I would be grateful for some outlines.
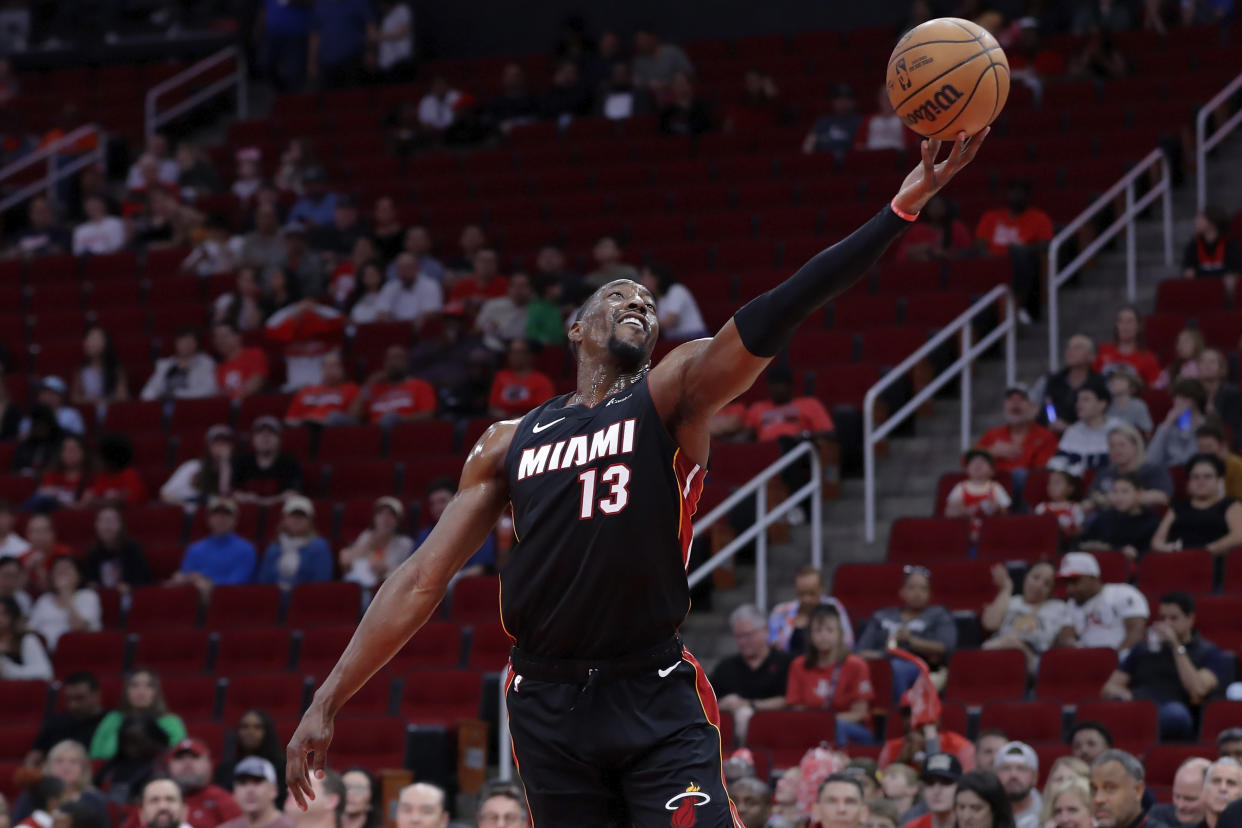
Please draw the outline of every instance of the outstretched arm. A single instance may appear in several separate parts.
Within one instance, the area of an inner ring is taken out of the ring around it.
[[[466,460],[458,492],[426,541],[381,586],[337,664],[316,693],[287,747],[287,783],[296,803],[304,810],[307,798],[313,798],[309,773],[322,774],[326,766],[326,753],[332,738],[334,717],[347,700],[387,663],[427,620],[443,598],[451,578],[483,543],[510,499],[503,463],[516,424],[511,421],[494,424],[475,446]]]
[[[700,340],[678,347],[652,371],[650,380],[653,396],[666,422],[671,424],[681,445],[699,461],[707,458],[707,419],[750,386],[808,316],[854,284],[909,225],[911,218],[961,169],[972,161],[987,134],[987,130],[968,141],[962,132],[946,160],[936,163],[941,141],[923,140],[921,163],[906,178],[891,205],[851,235],[813,257],[789,279],[746,305],[710,340]]]

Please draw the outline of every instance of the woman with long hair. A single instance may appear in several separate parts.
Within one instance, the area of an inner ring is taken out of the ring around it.
[[[401,524],[405,517],[405,510],[400,500],[390,496],[378,498],[373,507],[373,518],[371,526],[360,534],[353,544],[340,551],[340,566],[345,573],[344,580],[356,582],[366,587],[375,586],[413,553],[414,543],[410,537],[401,532]]]
[[[957,828],[1015,828],[1015,822],[1010,802],[1003,786],[995,775],[988,771],[975,770],[963,774],[958,781],[954,798],[954,812]]]
[[[367,324],[381,320],[381,315],[387,313],[380,301],[380,294],[385,282],[385,278],[380,264],[373,260],[362,264],[357,273],[353,289],[346,304],[351,322],[355,324]]]
[[[836,715],[836,730],[837,744],[874,744],[869,706],[874,694],[871,688],[869,667],[864,659],[851,653],[845,642],[840,616],[836,608],[828,604],[820,604],[810,612],[804,655],[795,658],[790,667],[787,681],[786,704],[832,710]]]
[[[340,828],[377,828],[382,822],[382,795],[378,779],[367,769],[360,767],[353,767],[342,773],[342,779],[345,789],[345,800],[340,818]]]
[[[1224,462],[1214,455],[1197,454],[1185,464],[1188,498],[1176,502],[1165,514],[1151,542],[1152,552],[1167,552],[1185,549],[1204,549],[1222,555],[1230,549],[1242,545],[1242,503],[1224,494],[1223,485],[1225,469]]]
[[[1076,776],[1053,786],[1051,775],[1048,788],[1045,792],[1041,815],[1041,824],[1046,828],[1090,828],[1094,825],[1091,795],[1088,781],[1085,776]]]
[[[240,717],[232,739],[226,744],[224,754],[220,759],[214,775],[214,783],[228,790],[232,789],[234,768],[242,759],[252,756],[258,756],[271,762],[277,773],[278,806],[283,802],[285,791],[285,755],[273,718],[265,711],[254,709],[247,711]]]
[[[52,666],[46,650],[37,635],[25,631],[24,619],[20,607],[13,597],[2,597],[0,601],[0,679],[15,680],[52,680]]]
[[[129,675],[117,709],[106,714],[100,722],[91,741],[90,754],[92,759],[110,759],[117,755],[119,735],[125,721],[134,716],[149,716],[165,735],[168,744],[175,744],[186,736],[186,730],[181,718],[167,710],[158,675],[154,670],[140,669]]]
[[[239,270],[236,275],[234,289],[218,297],[213,304],[212,319],[215,324],[230,323],[240,331],[258,330],[263,327],[264,314],[261,305],[262,292],[259,280],[253,268],[246,267]]]
[[[73,739],[67,739],[55,744],[48,752],[41,769],[44,776],[56,777],[64,783],[65,789],[61,804],[75,802],[97,819],[97,826],[108,826],[109,820],[105,800],[92,784],[90,759],[83,745]],[[11,816],[15,825],[32,814],[32,804],[28,792],[24,792],[14,803]]]
[[[83,343],[83,360],[73,379],[70,399],[76,405],[125,400],[129,398],[126,375],[120,363],[111,336],[100,326],[92,326],[86,333]]]
[[[1173,361],[1163,370],[1156,384],[1156,388],[1166,388],[1181,379],[1199,379],[1199,358],[1206,346],[1202,334],[1195,328],[1188,327],[1179,332],[1175,344]]]
[[[212,496],[228,496],[233,490],[234,435],[231,428],[221,423],[208,428],[205,443],[205,450],[202,456],[182,463],[160,489],[160,499],[167,503],[182,506],[191,511]]]
[[[95,541],[87,551],[86,560],[86,579],[90,585],[105,588],[114,588],[123,594],[128,594],[132,587],[150,585],[154,580],[140,544],[128,534],[121,509],[115,505],[106,505],[98,510],[94,521]]]
[[[1108,373],[1108,366],[1122,362],[1130,364],[1148,386],[1154,386],[1160,376],[1160,366],[1156,357],[1145,345],[1142,316],[1136,307],[1128,304],[1118,310],[1114,327],[1113,342],[1100,344],[1093,367],[1097,372]]]
[[[47,512],[62,507],[71,507],[81,503],[90,475],[90,467],[84,439],[78,435],[67,433],[62,437],[55,459],[47,470],[43,472],[37,489],[23,507],[24,511]]]

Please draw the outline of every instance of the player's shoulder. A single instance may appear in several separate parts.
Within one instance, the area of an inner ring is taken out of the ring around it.
[[[651,377],[656,380],[680,376],[689,363],[703,355],[712,341],[710,337],[705,337],[680,344],[663,357],[651,370]]]

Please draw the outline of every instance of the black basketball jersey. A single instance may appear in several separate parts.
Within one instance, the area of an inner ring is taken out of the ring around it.
[[[556,397],[524,416],[515,433],[505,460],[517,541],[501,574],[501,614],[505,628],[527,654],[549,658],[606,659],[642,651],[672,636],[690,608],[686,573],[694,512],[706,472],[682,453],[660,419],[645,379],[594,406],[566,405],[570,395]]]

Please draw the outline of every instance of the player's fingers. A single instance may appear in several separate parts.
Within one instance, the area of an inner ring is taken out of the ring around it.
[[[971,138],[967,144],[965,153],[961,162],[963,166],[970,163],[978,153],[979,149],[984,141],[990,133],[992,127],[988,126]]]
[[[313,758],[312,765],[315,775],[321,779],[325,776],[327,760],[327,751],[323,748],[318,748],[313,751]]]
[[[939,149],[939,141],[929,139],[922,142],[922,151],[923,171],[925,179],[930,180],[934,175],[935,157]]]
[[[304,751],[296,750],[289,752],[286,772],[288,789],[298,807],[303,810],[307,809],[303,792],[306,788],[305,781],[306,772]]]
[[[957,169],[964,150],[966,136],[964,131],[960,131],[957,135],[952,148],[943,166],[951,173]]]

